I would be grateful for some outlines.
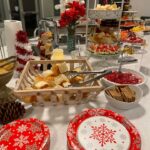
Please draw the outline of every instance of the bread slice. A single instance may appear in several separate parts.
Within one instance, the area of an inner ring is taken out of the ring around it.
[[[77,76],[70,79],[71,84],[72,83],[79,83],[83,81],[84,81],[84,77],[82,76]]]
[[[33,86],[37,89],[41,89],[49,87],[49,84],[45,81],[40,81],[38,82]]]
[[[64,88],[68,88],[71,84],[70,82],[63,82],[62,85]]]
[[[64,54],[63,49],[54,49],[52,53],[51,60],[64,60]]]
[[[15,64],[13,63],[11,63],[3,67],[5,69],[8,71],[12,70],[13,69]]]
[[[34,78],[34,82],[35,84],[39,82],[39,81],[43,81],[44,79],[44,77],[40,75],[38,75]]]
[[[55,81],[55,77],[53,76],[49,76],[43,79],[45,80],[43,81],[47,82],[50,88],[56,86]]]
[[[69,79],[63,74],[61,74],[55,78],[55,83],[56,85],[60,85],[64,82],[69,82]]]
[[[4,74],[8,72],[6,69],[2,68],[0,68],[0,74]]]
[[[51,72],[52,70],[52,75],[57,76],[60,74],[59,65],[58,64],[54,64],[53,66],[52,64]]]
[[[53,71],[51,70],[45,70],[47,71],[43,71],[42,76],[47,77],[53,75]]]

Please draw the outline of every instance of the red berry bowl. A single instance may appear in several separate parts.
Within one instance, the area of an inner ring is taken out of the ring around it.
[[[108,68],[112,70],[112,74],[110,74],[106,76],[102,79],[102,81],[106,86],[121,85],[135,85],[137,86],[142,85],[146,82],[146,78],[144,74],[140,72],[137,72],[137,71],[125,68],[122,68],[122,72],[120,72],[122,73],[118,72],[118,68]]]

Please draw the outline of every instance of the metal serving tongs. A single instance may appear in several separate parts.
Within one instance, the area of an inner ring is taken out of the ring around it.
[[[105,73],[109,70],[104,70],[102,71],[79,71],[81,72],[75,71],[69,71],[65,72],[65,76],[66,75],[72,78],[77,76],[80,75],[92,75]]]
[[[105,70],[97,73],[102,73],[102,74],[97,76],[93,78],[88,80],[81,83],[74,83],[70,85],[73,87],[80,87],[88,84],[92,82],[100,79],[107,75],[112,73],[112,70]],[[96,73],[94,72],[89,72],[92,73]],[[82,73],[83,73],[83,72],[82,71]],[[85,73],[85,72],[84,71],[84,73]]]
[[[12,63],[14,63],[15,64],[16,60],[16,56],[10,56],[10,57],[3,59],[0,60],[0,68],[1,68]],[[16,65],[14,65],[14,66],[15,66]]]

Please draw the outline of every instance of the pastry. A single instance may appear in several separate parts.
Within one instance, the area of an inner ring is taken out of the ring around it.
[[[43,72],[33,78],[33,82],[32,85],[26,88],[25,89],[25,90],[42,89],[60,88],[67,88],[71,86],[71,83],[76,83],[83,82],[85,78],[85,76],[83,75],[79,75],[72,78],[67,74],[64,73],[70,70],[66,62],[62,62],[64,63],[52,64],[52,65],[51,69],[43,71]],[[72,71],[76,71],[79,72],[81,71],[81,67],[77,67]]]
[[[0,68],[0,75],[3,74],[8,73],[8,71],[6,69],[2,68]]]
[[[119,6],[118,8],[116,4],[109,5],[111,4],[102,5],[100,4],[97,4],[96,10],[117,10],[121,8]]]
[[[53,87],[55,88],[62,88],[64,87],[60,85],[56,85],[56,86]]]
[[[109,30],[104,30],[106,31],[101,31],[100,33],[96,33],[89,37],[89,40],[92,42],[100,44],[112,44],[116,42],[117,42],[117,38],[114,33],[115,32],[113,32]]]
[[[14,67],[14,63],[11,63],[3,67],[5,69],[8,71],[12,70]]]
[[[64,54],[63,49],[54,49],[52,53],[51,60],[64,60]]]
[[[80,75],[81,76],[77,76],[70,79],[70,81],[72,84],[75,83],[81,83],[79,82],[84,81],[84,77]]]
[[[34,78],[34,82],[35,84],[39,82],[39,81],[43,81],[44,79],[44,77],[40,75],[38,75]]]
[[[51,70],[45,70],[47,71],[43,71],[42,76],[46,77],[51,76],[53,75],[53,71]]]
[[[65,82],[69,82],[69,80],[64,74],[60,74],[60,75],[56,77],[54,81],[56,85],[60,85]]]
[[[64,88],[68,88],[71,84],[70,82],[63,82],[62,85]]]
[[[0,63],[0,65],[3,65],[3,67],[0,67],[0,75],[8,73],[8,72],[13,70],[15,66],[15,62],[11,62],[9,63],[6,61],[1,60]],[[5,65],[6,63],[7,65]],[[7,63],[8,63],[9,64],[7,64]]]
[[[44,81],[40,81],[38,82],[33,86],[37,89],[41,89],[49,87],[49,86],[48,82]]]
[[[49,87],[53,87],[56,86],[55,79],[55,77],[53,76],[48,76],[44,78],[44,81],[48,83]]]
[[[59,65],[58,64],[54,64],[54,66],[53,64],[51,70],[54,76],[58,76],[60,74]]]

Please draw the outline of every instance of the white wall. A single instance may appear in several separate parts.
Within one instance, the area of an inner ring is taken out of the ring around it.
[[[150,16],[150,0],[131,0],[132,10],[137,10],[138,12],[138,16]]]
[[[52,17],[53,17],[54,10],[53,9],[53,1],[55,0],[40,0],[41,8],[41,15],[43,18]]]
[[[43,0],[44,12],[44,17],[52,17],[54,12],[53,11],[53,0]]]
[[[138,14],[136,15],[141,16],[150,16],[150,0],[131,0],[131,4],[133,8],[131,9],[133,10],[137,10],[138,12]],[[44,13],[44,17],[48,17],[52,16],[53,12],[53,6],[52,8],[53,2],[53,0],[42,0],[43,2],[43,7],[44,7],[43,9]],[[90,0],[91,3],[94,3],[94,0]]]

